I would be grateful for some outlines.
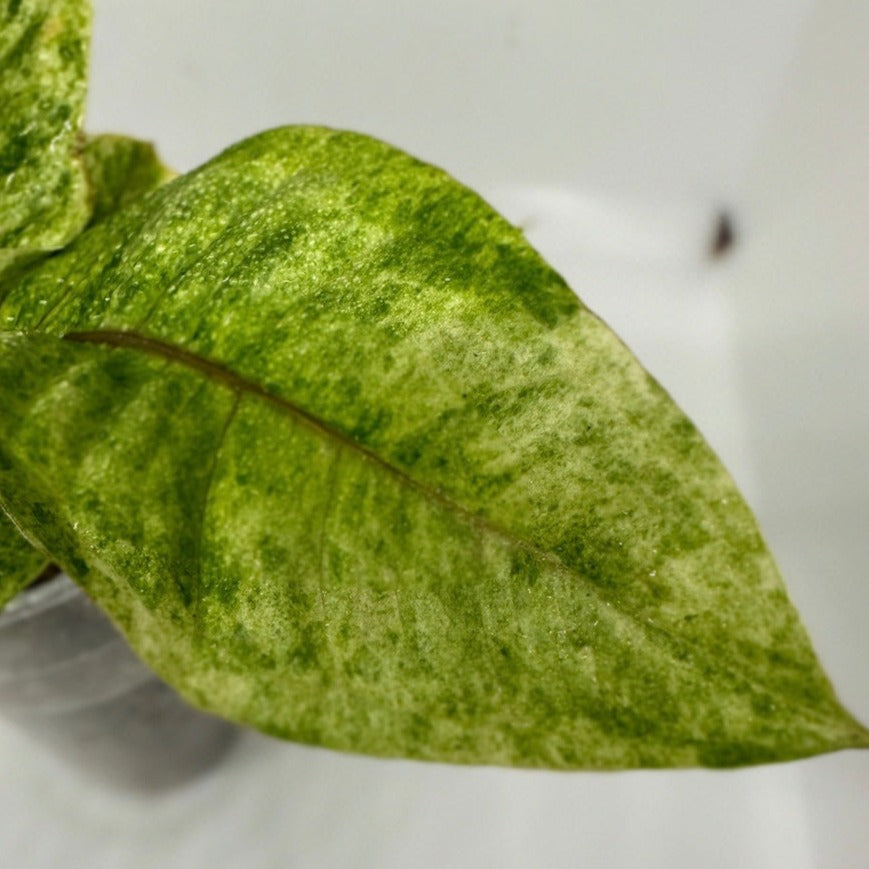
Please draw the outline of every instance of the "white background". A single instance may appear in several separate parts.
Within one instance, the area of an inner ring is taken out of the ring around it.
[[[97,0],[89,129],[132,133],[157,141],[167,162],[184,171],[245,135],[284,123],[317,122],[369,131],[446,168],[499,206],[622,336],[702,427],[753,502],[823,662],[849,709],[869,722],[869,581],[869,245],[866,241],[869,177],[869,6],[856,0],[721,3],[675,0],[655,4],[566,0],[444,0],[438,3],[287,0]],[[279,743],[250,734],[214,773],[178,792],[149,798],[109,791],[83,778],[0,721],[0,864],[18,867],[428,866],[869,867],[869,753],[848,752],[782,766],[718,773],[703,771],[591,775],[457,768],[356,758]],[[713,263],[706,254],[714,212],[724,206],[733,212],[738,240],[730,257]]]

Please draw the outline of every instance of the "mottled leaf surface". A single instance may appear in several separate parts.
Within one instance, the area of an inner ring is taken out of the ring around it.
[[[101,135],[88,140],[80,153],[87,184],[86,211],[76,213],[92,225],[139,196],[168,180],[174,175],[160,161],[152,145],[123,136]],[[47,568],[48,562],[45,555],[32,547],[20,534],[13,523],[0,510],[0,609]],[[15,264],[6,271],[6,281],[10,285],[45,254],[43,250],[29,249],[20,257],[21,250],[5,262]],[[50,234],[50,221],[54,219],[59,239],[69,233],[68,214],[59,201],[53,217],[46,216],[45,231]],[[4,262],[0,251],[0,271]],[[0,284],[0,298],[5,291]],[[13,269],[19,276],[13,278]]]
[[[16,527],[0,508],[0,609],[19,592],[40,575],[48,566],[49,562],[45,554],[33,548],[21,535]]]
[[[90,27],[90,5],[79,0],[13,0],[0,4],[0,273],[15,264],[63,246],[84,227],[90,214],[89,192],[81,155],[80,129],[84,110]]]
[[[820,667],[747,506],[702,437],[623,345],[501,217],[447,175],[371,138],[314,128],[290,128],[259,135],[103,220],[8,289],[0,307],[0,404],[0,502],[111,613],[146,660],[195,703],[280,736],[348,750],[442,760],[578,768],[751,763],[868,744],[867,732],[840,707]]]
[[[89,139],[85,145],[82,154],[91,195],[91,207],[90,224],[96,223],[144,193],[157,187],[174,177],[175,173],[166,167],[159,158],[152,144],[116,134],[103,134]]]
[[[15,0],[0,4],[0,277],[61,246],[82,229],[90,213],[89,195],[80,154],[79,130],[84,109],[90,20],[89,5],[78,0]],[[46,557],[32,549],[0,510],[0,608],[44,569]]]
[[[91,138],[82,151],[89,189],[90,224],[96,223],[132,200],[168,180],[174,174],[163,165],[151,144],[119,135],[103,135]],[[0,609],[21,590],[26,587],[46,569],[49,563],[45,555],[32,547],[0,509]],[[19,269],[23,273],[28,267],[18,260]]]

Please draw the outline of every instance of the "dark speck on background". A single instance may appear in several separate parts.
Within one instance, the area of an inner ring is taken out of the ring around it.
[[[714,259],[720,258],[730,252],[734,245],[736,238],[733,220],[730,214],[724,210],[720,210],[716,216],[709,249],[710,257]]]

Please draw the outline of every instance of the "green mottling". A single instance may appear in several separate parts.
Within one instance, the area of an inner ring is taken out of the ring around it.
[[[137,197],[94,224],[63,252],[22,272],[0,304],[0,425],[0,497],[11,516],[102,603],[146,661],[197,704],[277,735],[348,750],[440,760],[573,768],[739,764],[797,757],[867,743],[868,733],[841,708],[817,662],[749,509],[702,437],[611,331],[585,308],[512,226],[446,174],[366,136],[299,126],[271,131],[240,143],[193,173]]]
[[[0,133],[0,275],[21,260],[62,247],[85,227],[90,211],[88,186],[80,153],[79,131],[84,110],[90,19],[90,6],[80,0],[24,0],[6,5],[6,15],[0,33],[0,104],[4,108]]]
[[[702,438],[612,333],[584,308],[513,227],[444,173],[366,137],[316,128],[278,129],[238,144],[204,167],[157,190],[171,176],[147,144],[115,136],[81,137],[89,6],[60,0],[12,0],[0,35],[0,187],[0,508],[0,606],[43,569],[49,552],[104,606],[146,660],[197,704],[279,735],[348,750],[442,760],[578,768],[751,763],[867,744],[867,732],[842,710],[817,663],[750,512]]]
[[[174,177],[174,173],[162,163],[151,144],[122,136],[114,135],[101,135],[88,140],[83,150],[82,155],[92,197],[90,221],[91,225],[113,213],[139,196],[159,186]]]
[[[4,513],[0,503],[0,609],[20,591],[28,585],[44,571],[49,563],[44,553],[36,549],[22,537],[18,529]]]
[[[0,299],[4,294],[4,284],[13,282],[17,273],[49,251],[61,247],[83,228],[88,214],[88,191],[78,153],[78,131],[83,113],[90,20],[89,5],[73,0],[12,0],[6,4],[0,31],[0,226]],[[32,547],[0,510],[0,607],[44,570],[48,562],[44,553]]]
[[[0,299],[35,262],[64,245],[84,229],[171,177],[150,145],[120,136],[101,136],[85,141],[80,129],[84,105],[90,24],[90,6],[81,0],[18,0],[7,4],[0,34],[0,104],[3,108],[0,129]],[[0,521],[0,605],[45,568],[45,555],[31,547],[4,516]]]

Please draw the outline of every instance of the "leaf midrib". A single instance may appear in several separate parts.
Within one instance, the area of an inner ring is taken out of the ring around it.
[[[197,372],[237,394],[254,395],[290,414],[303,425],[320,436],[352,450],[364,459],[378,466],[424,496],[486,530],[506,539],[511,543],[550,561],[561,569],[576,574],[557,555],[523,539],[454,501],[441,491],[421,482],[371,449],[290,399],[274,394],[255,381],[249,380],[221,364],[177,345],[133,330],[94,330],[69,332],[63,335],[63,340],[137,351],[181,365]]]
[[[66,341],[137,351],[193,370],[238,395],[253,395],[289,414],[301,424],[316,434],[351,450],[361,458],[377,466],[407,486],[473,525],[482,532],[494,535],[540,559],[577,580],[601,602],[615,609],[653,642],[655,635],[666,642],[674,662],[687,667],[685,660],[672,652],[689,652],[692,660],[698,650],[664,627],[648,623],[622,605],[618,599],[612,599],[575,569],[569,566],[556,554],[515,534],[502,526],[456,502],[442,491],[421,482],[388,460],[290,399],[274,394],[258,383],[242,376],[220,363],[167,341],[132,330],[104,330],[71,331],[60,337]],[[776,696],[788,702],[787,696],[770,688],[740,668],[733,668],[724,664],[714,656],[706,654],[706,665],[736,680],[741,680],[762,694]],[[801,713],[808,719],[813,719],[822,727],[829,724],[829,717],[811,708],[801,708]]]

